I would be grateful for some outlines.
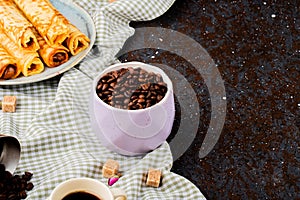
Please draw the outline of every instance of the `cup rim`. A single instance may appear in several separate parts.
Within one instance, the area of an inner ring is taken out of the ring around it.
[[[148,110],[155,109],[153,108],[163,105],[165,101],[166,103],[168,95],[173,95],[173,85],[171,80],[167,74],[160,68],[156,66],[149,64],[137,61],[132,61],[128,62],[122,63],[117,63],[109,66],[99,73],[93,81],[93,94],[96,98],[97,99],[95,100],[104,106],[108,109],[113,110],[111,111],[126,112],[135,113],[144,112]],[[167,91],[164,97],[157,103],[149,107],[141,109],[133,110],[124,109],[120,108],[112,107],[114,106],[109,105],[100,99],[96,92],[96,88],[101,77],[107,73],[112,71],[115,69],[127,68],[125,67],[131,67],[136,68],[140,67],[145,70],[148,71],[147,69],[149,69],[154,72],[159,73],[162,77],[164,81],[167,85]]]
[[[107,192],[111,199],[113,199],[113,197],[112,193],[109,188],[109,187],[105,185],[105,184],[98,180],[92,178],[86,177],[78,177],[74,178],[71,178],[67,179],[55,186],[55,187],[52,191],[48,199],[52,199],[54,194],[67,184],[69,184],[71,183],[75,185],[76,188],[76,183],[83,181],[87,181],[91,182],[95,184],[101,185]],[[81,191],[78,189],[73,189],[69,191],[68,194],[77,191]],[[92,191],[91,193],[93,193]]]

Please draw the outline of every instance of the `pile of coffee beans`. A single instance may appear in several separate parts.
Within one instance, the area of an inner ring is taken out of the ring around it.
[[[28,191],[32,190],[34,186],[32,182],[30,182],[31,178],[33,174],[30,172],[26,172],[22,175],[13,175],[8,171],[5,170],[5,166],[2,164],[0,164],[0,200],[16,200],[25,199],[27,196],[27,191]]]
[[[128,67],[106,73],[105,75],[101,77],[98,83],[96,90],[97,94],[101,100],[110,105],[116,108],[126,109],[131,110],[135,110],[147,108],[161,101],[164,97],[167,91],[167,84],[163,80],[162,75],[152,72],[148,72],[142,68],[138,68]]]

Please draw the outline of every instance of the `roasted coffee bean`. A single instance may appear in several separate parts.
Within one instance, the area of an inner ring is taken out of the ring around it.
[[[31,180],[31,178],[33,174],[31,172],[27,172],[27,170],[24,174],[23,176],[22,174],[22,178],[27,181]]]
[[[167,91],[167,84],[163,80],[162,76],[153,72],[148,72],[141,68],[134,68],[130,67],[128,68],[123,68],[108,73],[101,77],[96,88],[97,93],[99,98],[107,104],[117,108],[128,109],[133,110],[146,108],[152,106],[157,103],[163,99]]]
[[[27,197],[27,194],[25,190],[23,190],[19,192],[18,195],[19,198],[24,199]]]
[[[27,195],[26,191],[29,191],[33,189],[33,183],[27,181],[31,180],[33,174],[30,172],[26,172],[22,175],[14,174],[16,175],[11,174],[10,172],[5,170],[5,166],[2,164],[0,164],[0,174],[2,178],[0,180],[0,200],[17,200],[24,199],[28,196]]]
[[[10,193],[7,197],[7,200],[17,200],[21,198],[18,198],[18,195],[14,193]]]
[[[31,182],[27,183],[25,190],[26,189],[28,191],[32,190],[34,186],[32,182]]]
[[[0,167],[0,173],[4,173],[5,171],[5,166],[1,164]]]
[[[8,180],[12,178],[12,174],[8,171],[5,171],[4,174],[4,179]]]

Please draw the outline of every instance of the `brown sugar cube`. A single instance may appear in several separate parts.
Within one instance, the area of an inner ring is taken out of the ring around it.
[[[14,96],[4,96],[1,104],[2,108],[2,111],[5,112],[15,112],[16,108],[16,97]]]
[[[118,174],[119,167],[119,163],[117,161],[110,159],[108,159],[104,165],[102,169],[102,173],[105,178],[109,178],[113,176]]]
[[[161,171],[159,170],[150,168],[148,171],[148,177],[147,175],[146,185],[153,187],[159,187],[160,183],[161,175]]]

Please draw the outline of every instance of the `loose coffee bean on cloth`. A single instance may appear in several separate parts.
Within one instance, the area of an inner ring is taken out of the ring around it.
[[[0,200],[15,200],[26,199],[28,191],[32,190],[34,186],[32,182],[30,182],[31,179],[33,174],[32,173],[27,171],[22,174],[23,175],[13,174],[5,169],[5,165],[1,164],[0,165]]]
[[[34,173],[31,182],[35,184],[33,189],[27,193],[27,199],[38,200],[44,200],[48,197],[55,186],[67,179],[77,177],[91,177],[106,183],[107,179],[102,176],[101,167],[107,159],[113,159],[119,161],[122,177],[111,187],[118,187],[126,191],[129,200],[140,199],[148,200],[159,199],[169,200],[194,199],[205,199],[198,188],[185,178],[169,171],[172,166],[172,155],[168,143],[164,143],[159,148],[144,156],[132,157],[123,156],[112,152],[103,147],[92,131],[88,111],[89,97],[93,78],[106,67],[114,63],[118,62],[115,56],[129,37],[134,33],[134,29],[129,26],[130,21],[150,20],[164,14],[175,0],[157,0],[153,1],[143,0],[117,0],[112,3],[102,0],[73,0],[79,5],[90,13],[95,23],[97,31],[97,36],[95,46],[88,55],[79,65],[64,73],[61,79],[56,78],[29,84],[10,86],[0,86],[0,96],[9,95],[15,95],[18,99],[16,113],[6,113],[0,112],[0,132],[4,134],[13,135],[19,138],[22,147],[21,158],[15,174],[22,174],[25,170]],[[144,175],[150,168],[162,169],[162,182],[160,188],[153,188],[145,185]]]

